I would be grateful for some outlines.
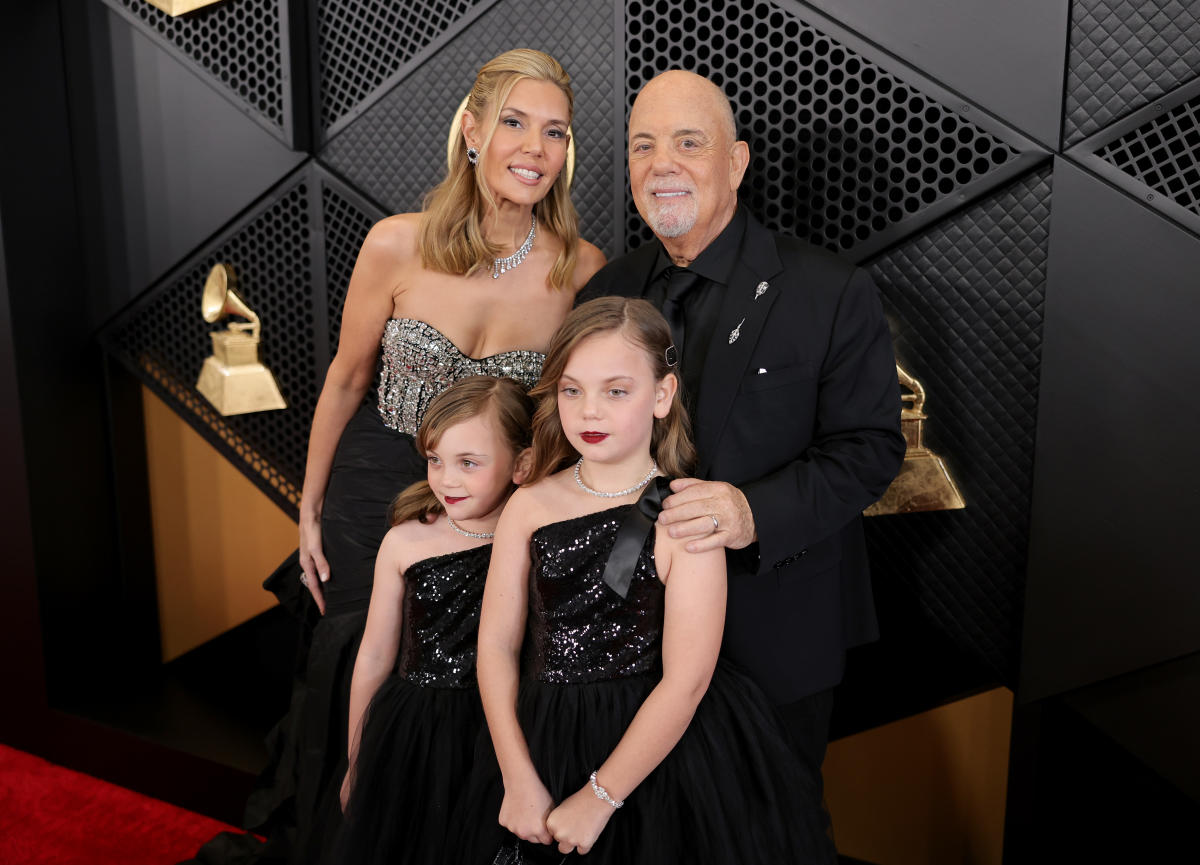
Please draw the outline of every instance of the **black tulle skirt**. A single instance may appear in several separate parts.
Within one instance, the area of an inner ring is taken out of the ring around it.
[[[444,860],[450,835],[457,831],[451,820],[471,767],[477,740],[485,727],[477,689],[420,687],[394,675],[383,683],[372,701],[365,718],[350,800],[333,861],[358,865],[436,865]]]
[[[792,754],[773,708],[755,685],[740,672],[721,662],[688,730],[674,749],[617,810],[588,856],[567,859],[596,863],[649,865],[687,863],[766,865],[834,862],[836,857],[824,829],[818,783]],[[518,715],[536,768],[555,801],[561,801],[585,785],[591,772],[601,765],[619,741],[656,682],[650,679],[626,679],[568,686],[523,682],[518,699]],[[460,834],[450,846],[447,861],[464,865],[490,865],[516,841],[496,823],[504,791],[495,757],[482,747],[458,809]],[[525,848],[524,859],[556,862],[562,857]]]
[[[265,846],[251,835],[231,836],[227,832],[204,847],[196,859],[206,865],[286,861],[299,865],[329,860],[341,821],[340,787],[346,768],[347,728],[350,683],[369,604],[376,553],[388,528],[387,509],[393,497],[412,483],[425,477],[426,467],[410,436],[385,427],[375,407],[364,403],[346,426],[335,453],[322,511],[322,541],[332,580],[322,585],[328,609],[321,617],[310,595],[300,584],[298,554],[294,553],[263,583],[305,626],[305,638],[298,657],[289,711],[267,737],[268,762],[247,805],[243,827],[267,838]]]

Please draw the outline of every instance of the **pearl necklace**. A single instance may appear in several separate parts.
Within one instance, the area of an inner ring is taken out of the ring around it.
[[[585,458],[581,456],[574,468],[574,478],[580,488],[585,492],[596,497],[607,498],[613,498],[625,496],[639,491],[649,483],[658,472],[658,467],[653,458],[650,470],[644,478],[634,485],[624,490],[613,492],[608,492],[596,490],[590,487],[581,478],[581,467]]]
[[[532,247],[536,231],[536,216],[531,213],[531,226],[528,236],[520,247],[511,255],[507,257],[494,259],[492,278],[497,280],[501,274],[516,267],[524,261]]]
[[[466,530],[458,526],[453,519],[447,516],[447,521],[450,527],[456,532],[463,536],[475,539],[490,539],[494,538],[494,532],[474,532]]]

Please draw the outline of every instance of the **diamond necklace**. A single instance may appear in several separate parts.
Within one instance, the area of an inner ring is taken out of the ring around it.
[[[581,478],[581,467],[585,458],[581,456],[574,468],[574,478],[581,489],[591,495],[603,498],[615,498],[631,494],[640,490],[648,484],[658,472],[658,467],[653,458],[650,470],[644,478],[634,485],[624,490],[613,492],[607,492],[596,490],[590,487]]]
[[[494,259],[492,278],[497,280],[501,274],[516,267],[524,261],[532,247],[536,231],[536,216],[531,213],[531,227],[528,235],[522,245],[511,255],[507,257]]]
[[[457,525],[453,519],[447,516],[447,522],[453,530],[463,536],[475,539],[490,539],[494,538],[494,532],[473,532],[462,528]]]

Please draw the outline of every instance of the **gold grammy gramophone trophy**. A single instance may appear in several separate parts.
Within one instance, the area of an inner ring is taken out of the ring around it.
[[[205,322],[214,323],[231,314],[246,318],[247,322],[231,322],[225,329],[210,332],[214,353],[205,359],[196,387],[216,408],[224,416],[287,408],[273,375],[259,360],[260,320],[235,290],[235,280],[232,268],[224,264],[216,264],[210,272],[202,294],[201,311]]]
[[[897,364],[896,369],[900,384],[911,392],[902,395],[902,401],[912,404],[902,407],[901,424],[907,447],[904,461],[898,474],[881,499],[864,511],[864,515],[869,516],[965,508],[965,503],[943,460],[923,445],[923,425],[928,416],[924,412],[925,392],[921,384]]]
[[[172,17],[177,17],[186,13],[191,12],[204,6],[215,4],[219,0],[148,0],[149,3],[165,12]]]

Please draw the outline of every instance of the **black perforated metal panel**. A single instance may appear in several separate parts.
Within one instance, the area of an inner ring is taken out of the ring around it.
[[[284,27],[287,0],[230,0],[201,8],[185,15],[173,17],[142,0],[103,0],[109,5],[198,69],[220,82],[221,90],[281,137],[290,138],[292,122],[288,91],[291,79],[288,45]]]
[[[1006,683],[1015,682],[1021,604],[1027,547],[1049,229],[1051,173],[1048,165],[869,263],[892,322],[898,359],[927,390],[927,445],[946,460],[967,501],[967,509],[868,519],[873,571],[877,580],[900,580],[910,586],[933,621],[981,659]]]
[[[318,0],[316,10],[320,65],[320,122],[323,129],[328,130],[390,76],[476,4],[477,0],[409,0],[400,4],[389,0]]]
[[[346,293],[358,252],[372,225],[385,215],[363,201],[352,192],[327,180],[321,188],[325,235],[329,332],[329,350],[331,356],[336,353]]]
[[[107,329],[103,337],[110,348],[213,443],[227,452],[238,466],[269,493],[294,514],[305,463],[307,434],[316,400],[318,380],[314,352],[313,290],[308,185],[316,181],[304,168],[278,188],[246,218],[213,245],[165,279]],[[262,320],[261,360],[274,374],[289,408],[222,418],[193,390],[204,359],[212,351],[208,332],[226,324],[207,325],[200,316],[200,300],[207,273],[218,261],[233,266],[241,295]]]
[[[1064,118],[1064,143],[1068,145],[1078,142],[1104,126],[1200,74],[1200,5],[1188,0],[1076,0],[1072,4],[1072,23]]]
[[[752,160],[741,194],[752,210],[772,228],[854,256],[870,249],[872,237],[917,215],[1016,158],[1018,150],[953,109],[863,56],[861,52],[802,19],[802,6],[755,0],[668,3],[663,0],[626,0],[629,105],[643,84],[655,75],[672,68],[690,69],[722,86],[733,101],[740,136],[750,143]],[[629,199],[627,239],[630,249],[652,238]]]
[[[1157,115],[1144,125],[1136,128],[1100,149],[1097,155],[1116,168],[1200,216],[1200,95]]]
[[[355,121],[328,142],[320,157],[362,190],[394,212],[418,210],[423,196],[444,174],[446,138],[454,111],[466,94],[479,67],[490,58],[517,45],[541,49],[562,61],[571,76],[577,100],[574,128],[577,157],[573,196],[581,218],[581,234],[611,255],[616,247],[613,222],[614,182],[625,155],[612,147],[614,124],[624,123],[613,111],[614,16],[611,3],[603,0],[548,4],[529,0],[506,0],[485,12],[431,57],[417,66]]]

